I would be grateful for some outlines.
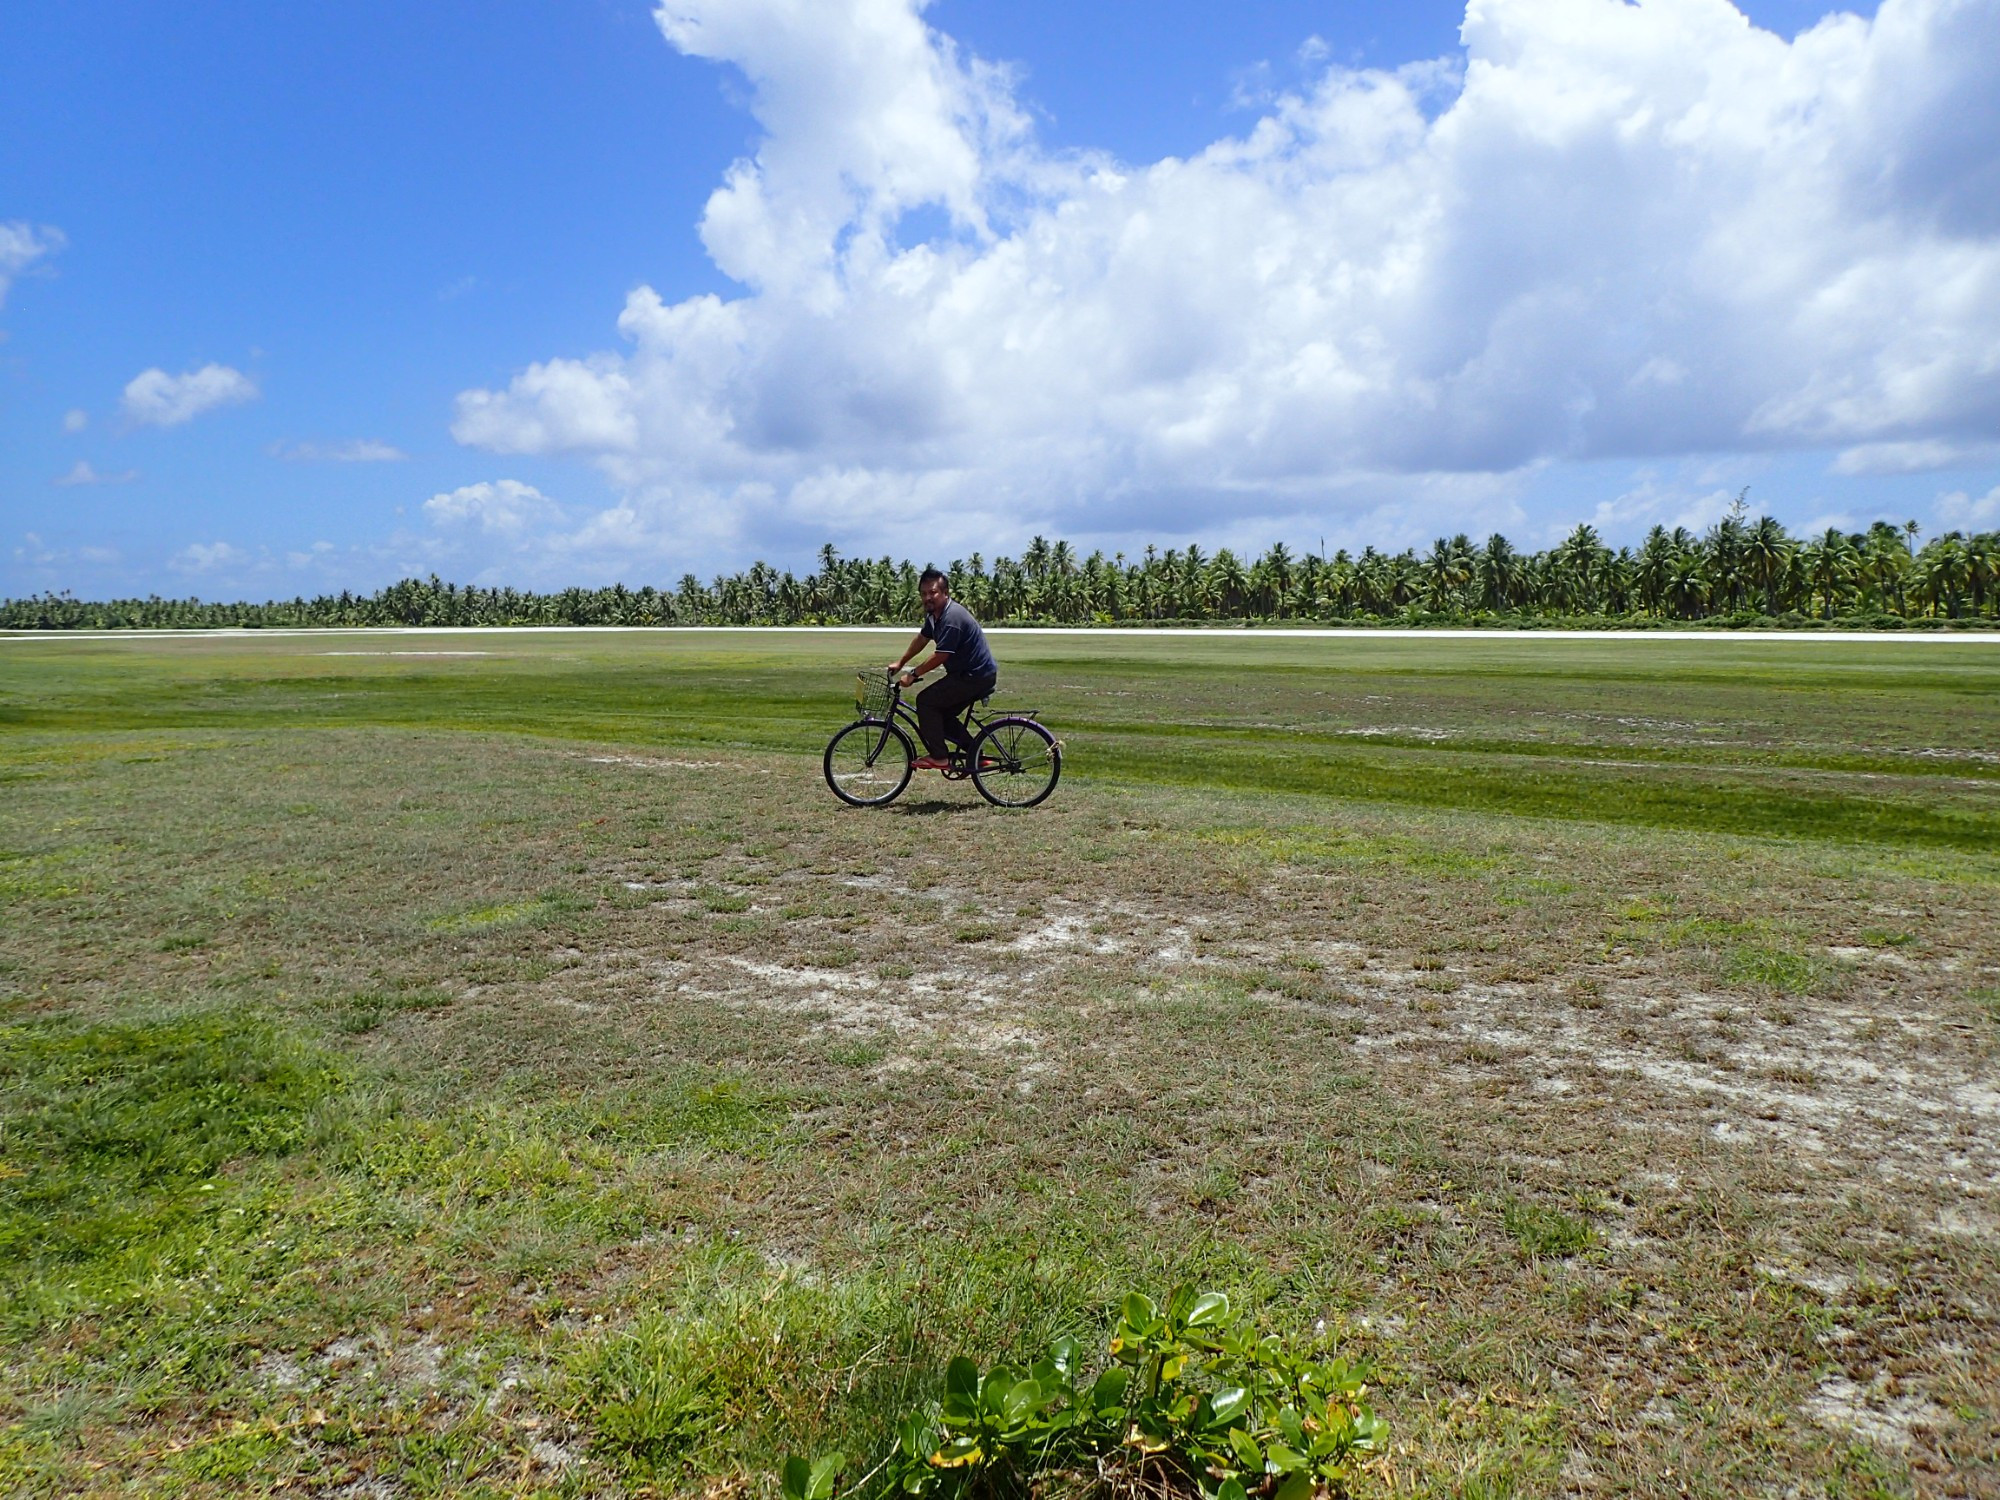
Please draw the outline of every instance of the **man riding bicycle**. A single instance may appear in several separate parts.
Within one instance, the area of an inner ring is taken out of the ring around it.
[[[979,624],[964,606],[951,599],[946,574],[931,566],[920,577],[920,595],[925,611],[924,623],[901,657],[890,666],[905,688],[942,665],[944,678],[921,692],[915,700],[920,732],[927,754],[911,763],[915,769],[941,770],[949,768],[951,746],[970,756],[973,747],[960,716],[965,708],[992,693],[997,681],[997,667]],[[902,669],[929,641],[934,649],[929,657],[908,672]]]

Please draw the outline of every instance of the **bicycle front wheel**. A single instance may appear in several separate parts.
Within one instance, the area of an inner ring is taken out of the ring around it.
[[[976,740],[972,758],[973,778],[980,793],[993,805],[1008,807],[1032,807],[1046,799],[1056,786],[1061,770],[1061,745],[1045,727],[1032,719],[1009,717],[991,721]]]
[[[914,751],[909,738],[894,724],[878,720],[860,720],[839,731],[827,745],[823,758],[823,772],[828,786],[840,800],[855,806],[883,806],[894,800],[911,780]]]

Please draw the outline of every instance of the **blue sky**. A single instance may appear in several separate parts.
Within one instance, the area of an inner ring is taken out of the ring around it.
[[[1036,530],[1095,544],[1399,545],[1462,529],[1539,545],[1581,519],[1625,542],[1655,522],[1705,524],[1738,489],[1795,528],[1916,517],[1929,529],[2000,524],[2000,2],[1896,0],[1828,20],[1823,5],[1715,0],[1477,0],[1465,5],[988,0],[625,0],[292,6],[12,0],[0,28],[0,590],[269,596],[380,584],[411,570],[522,584],[663,581],[751,561],[806,565],[819,543],[929,557],[1015,549]]]

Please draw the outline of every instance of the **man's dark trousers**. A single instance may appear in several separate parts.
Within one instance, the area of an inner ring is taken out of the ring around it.
[[[947,740],[969,755],[972,748],[972,741],[958,715],[963,708],[992,692],[997,680],[997,673],[978,676],[946,677],[920,692],[915,701],[921,736],[928,756],[943,758],[948,755]]]

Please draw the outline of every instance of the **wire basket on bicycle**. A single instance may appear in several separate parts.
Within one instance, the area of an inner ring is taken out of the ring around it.
[[[866,718],[888,718],[895,695],[893,675],[880,665],[863,667],[856,669],[855,700],[858,711]]]

